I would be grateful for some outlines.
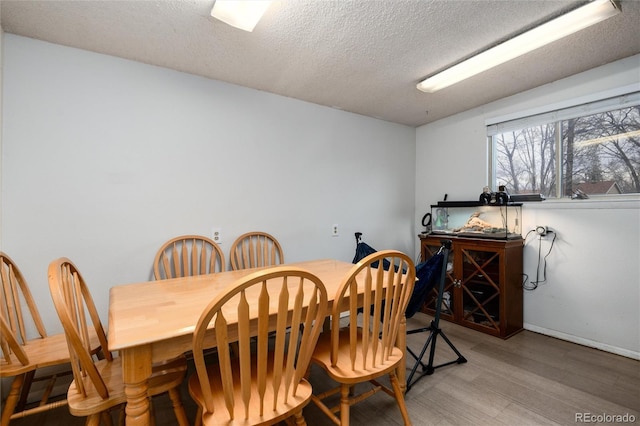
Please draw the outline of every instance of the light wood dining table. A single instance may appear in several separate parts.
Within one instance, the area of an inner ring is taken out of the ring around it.
[[[192,349],[192,341],[195,325],[205,307],[219,292],[239,279],[259,269],[255,268],[204,275],[114,286],[110,289],[108,338],[109,350],[118,352],[122,358],[123,372],[127,402],[125,411],[127,425],[150,425],[150,405],[146,394],[148,387],[147,381],[151,374],[152,364],[176,357]],[[335,295],[338,287],[354,265],[343,261],[327,259],[299,262],[289,264],[305,269],[319,277],[326,287],[330,305]],[[406,325],[403,321],[398,343],[404,349],[406,345]],[[399,369],[398,376],[401,384],[405,385],[405,369]]]

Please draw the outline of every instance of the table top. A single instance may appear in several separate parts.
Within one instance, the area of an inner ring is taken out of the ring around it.
[[[114,286],[110,290],[108,338],[109,350],[116,351],[159,342],[166,342],[153,349],[153,360],[160,360],[189,350],[195,326],[203,310],[219,292],[239,279],[257,270],[256,268],[196,276]],[[343,261],[324,259],[287,264],[305,269],[319,277],[325,285],[329,298],[333,298],[342,280],[349,272],[354,265]]]

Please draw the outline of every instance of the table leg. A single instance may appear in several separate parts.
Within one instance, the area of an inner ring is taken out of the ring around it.
[[[406,318],[403,314],[398,332],[397,343],[399,348],[401,348],[403,353],[403,360],[400,365],[396,372],[397,377],[400,384],[401,389],[403,393],[406,393],[406,358],[407,354],[406,345],[407,327],[406,322]]]
[[[146,426],[151,424],[150,403],[147,397],[148,385],[148,379],[151,375],[152,368],[151,357],[151,347],[148,345],[121,350],[123,373],[123,378],[127,400],[125,412],[127,426]]]

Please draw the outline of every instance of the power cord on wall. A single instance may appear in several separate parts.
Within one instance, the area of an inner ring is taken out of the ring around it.
[[[538,261],[536,271],[536,279],[528,284],[527,283],[529,277],[527,274],[523,274],[523,287],[525,290],[532,291],[538,288],[539,285],[546,282],[546,278],[547,258],[550,254],[553,248],[557,235],[555,232],[545,227],[539,227],[528,232],[525,237],[525,245],[527,237],[533,232],[535,232],[539,235]],[[543,259],[542,257],[542,238],[548,234],[554,234],[549,249]],[[541,262],[543,262],[543,275],[541,280],[539,275]],[[545,228],[543,233],[541,228]]]

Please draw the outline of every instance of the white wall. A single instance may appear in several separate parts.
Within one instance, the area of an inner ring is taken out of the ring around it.
[[[640,359],[640,202],[636,196],[633,201],[619,202],[575,201],[567,200],[525,204],[523,211],[523,228],[525,232],[537,225],[547,225],[557,232],[557,238],[547,263],[547,283],[524,295],[524,316],[525,328],[632,357]],[[450,200],[476,200],[487,182],[486,120],[550,105],[640,82],[640,56],[635,56],[450,117],[417,129],[416,209],[415,220],[418,225],[423,214],[447,192]],[[524,253],[524,272],[535,279],[539,240],[531,237],[526,242]],[[545,255],[551,244],[549,239],[542,241],[542,251]]]
[[[3,57],[4,33],[0,24],[0,206],[2,206],[2,187],[3,177],[1,156],[2,150],[2,141],[3,137],[2,124],[2,103],[3,95],[2,97],[3,79]],[[2,209],[0,209],[0,243],[2,240]]]
[[[49,296],[46,270],[50,261],[63,255],[75,262],[89,284],[106,326],[109,287],[118,284],[150,280],[154,253],[167,238],[186,233],[210,235],[212,226],[222,227],[225,254],[236,236],[255,229],[271,233],[281,241],[287,262],[324,257],[352,261],[355,248],[354,232],[363,231],[365,241],[378,249],[395,248],[414,256],[415,129],[148,65],[6,34],[4,41],[4,92],[2,170],[2,249],[18,263],[31,286],[50,331],[61,330]],[[340,237],[329,235],[333,223],[339,224]]]
[[[271,232],[283,242],[288,262],[325,256],[351,261],[355,245],[352,232],[363,231],[365,240],[378,249],[393,248],[416,254],[420,219],[430,206],[448,193],[451,200],[476,199],[486,181],[485,120],[637,82],[639,57],[630,58],[415,129],[147,65],[5,34],[2,41],[2,127],[0,248],[17,261],[33,289],[50,332],[61,331],[50,300],[46,280],[46,265],[57,256],[70,256],[86,277],[105,321],[109,286],[150,279],[154,252],[164,240],[182,233],[209,234],[212,226],[222,227],[224,252],[237,235],[256,228]],[[549,263],[546,285],[525,294],[525,327],[636,358],[640,352],[640,219],[638,201],[612,205],[581,201],[581,210],[548,201],[524,208],[524,230],[543,223],[559,232]],[[525,272],[535,277],[538,241],[528,241],[525,251]],[[341,237],[328,236],[332,223],[340,224]]]

